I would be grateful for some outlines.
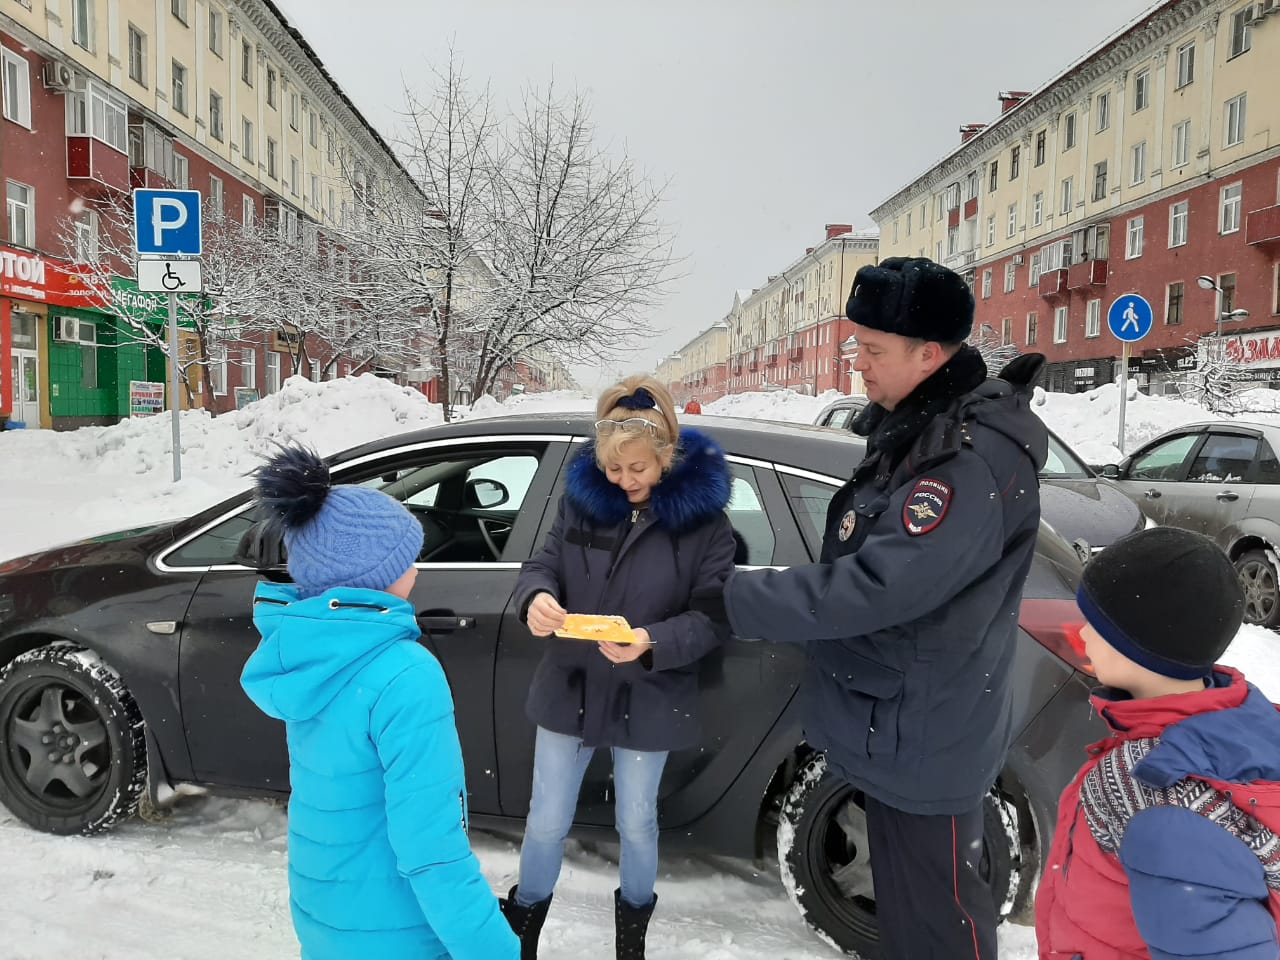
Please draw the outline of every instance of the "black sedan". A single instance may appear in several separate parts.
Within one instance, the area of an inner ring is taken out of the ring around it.
[[[179,522],[88,540],[0,564],[0,802],[37,829],[66,834],[96,832],[133,813],[146,789],[157,799],[179,782],[252,797],[288,793],[289,773],[283,726],[255,709],[240,689],[240,671],[259,639],[251,621],[251,596],[260,578],[284,578],[280,545],[262,532],[257,509],[246,493]],[[585,417],[543,416],[463,422],[366,444],[332,458],[336,480],[373,486],[399,498],[420,520],[426,533],[413,599],[429,645],[449,675],[468,773],[471,809],[478,823],[519,825],[530,800],[534,730],[522,711],[527,688],[542,651],[509,605],[516,574],[552,523],[568,459],[592,429]],[[826,775],[822,758],[805,745],[794,704],[803,651],[735,638],[705,667],[705,739],[698,747],[671,755],[659,795],[665,845],[750,859],[767,855],[775,836],[783,878],[808,921],[844,948],[877,956],[875,908],[861,795]],[[1087,702],[1090,683],[1080,651],[1074,595],[1080,559],[1051,529],[1043,527],[1022,610],[1014,707],[1018,737],[990,803],[984,865],[1003,911],[1025,911],[1061,791],[1099,730]],[[817,557],[827,502],[864,452],[860,439],[835,431],[704,418],[699,423],[724,445],[734,476],[729,514],[740,538],[741,567],[806,563]],[[577,820],[581,833],[610,835],[614,797],[606,756],[586,773]]]

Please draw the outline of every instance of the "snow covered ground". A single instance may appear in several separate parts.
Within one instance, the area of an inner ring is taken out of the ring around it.
[[[135,960],[147,958],[270,960],[297,954],[287,910],[284,811],[269,803],[190,797],[161,822],[133,822],[99,839],[53,838],[30,831],[0,809],[0,888],[7,896],[0,918],[0,960],[46,960],[71,955],[88,960]],[[368,376],[321,384],[291,378],[282,391],[242,411],[214,419],[198,411],[183,414],[184,480],[171,483],[168,416],[67,433],[7,432],[0,439],[0,483],[7,511],[0,529],[0,560],[80,537],[189,514],[245,487],[245,475],[276,442],[302,439],[323,453],[441,422],[440,410],[416,392]],[[660,904],[650,939],[653,960],[819,960],[836,954],[812,935],[787,899],[772,865],[666,858],[659,879]],[[573,846],[545,935],[546,953],[567,960],[594,960],[610,954],[616,865],[599,852]],[[1037,413],[1091,462],[1114,462],[1119,390],[1111,385],[1085,395],[1038,395]],[[783,391],[730,397],[705,406],[708,414],[809,423],[835,395],[812,397]],[[1246,627],[1227,655],[1274,699],[1280,699],[1280,640],[1266,631]],[[1210,418],[1191,404],[1138,395],[1128,405],[1127,449],[1181,423]],[[466,415],[477,417],[549,411],[591,411],[595,401],[582,393],[519,396],[503,405],[484,397]],[[506,891],[517,871],[516,839],[476,833],[475,846],[495,891]],[[1034,960],[1034,937],[1027,928],[1005,926],[1000,937],[1005,960]],[[1270,396],[1253,419],[1280,419]]]

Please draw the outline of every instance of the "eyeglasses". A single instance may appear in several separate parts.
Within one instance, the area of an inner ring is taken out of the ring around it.
[[[658,426],[646,418],[635,418],[628,418],[620,421],[608,419],[600,420],[595,423],[596,432],[598,437],[606,437],[618,431],[628,434],[641,435],[648,429],[656,434]]]

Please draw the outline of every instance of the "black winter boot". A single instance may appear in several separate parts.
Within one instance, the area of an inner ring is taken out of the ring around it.
[[[657,894],[645,908],[635,908],[622,899],[620,888],[615,893],[616,960],[645,960],[645,944],[647,928],[657,902]]]
[[[521,943],[521,960],[537,960],[539,937],[552,900],[551,896],[529,907],[520,906],[516,900],[518,885],[511,888],[508,897],[499,899],[501,911]]]

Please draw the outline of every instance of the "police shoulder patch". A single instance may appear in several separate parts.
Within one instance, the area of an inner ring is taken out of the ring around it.
[[[948,484],[938,480],[926,478],[917,481],[906,501],[903,511],[903,521],[906,531],[913,536],[920,536],[930,532],[940,525],[947,512],[952,495],[952,490]]]

